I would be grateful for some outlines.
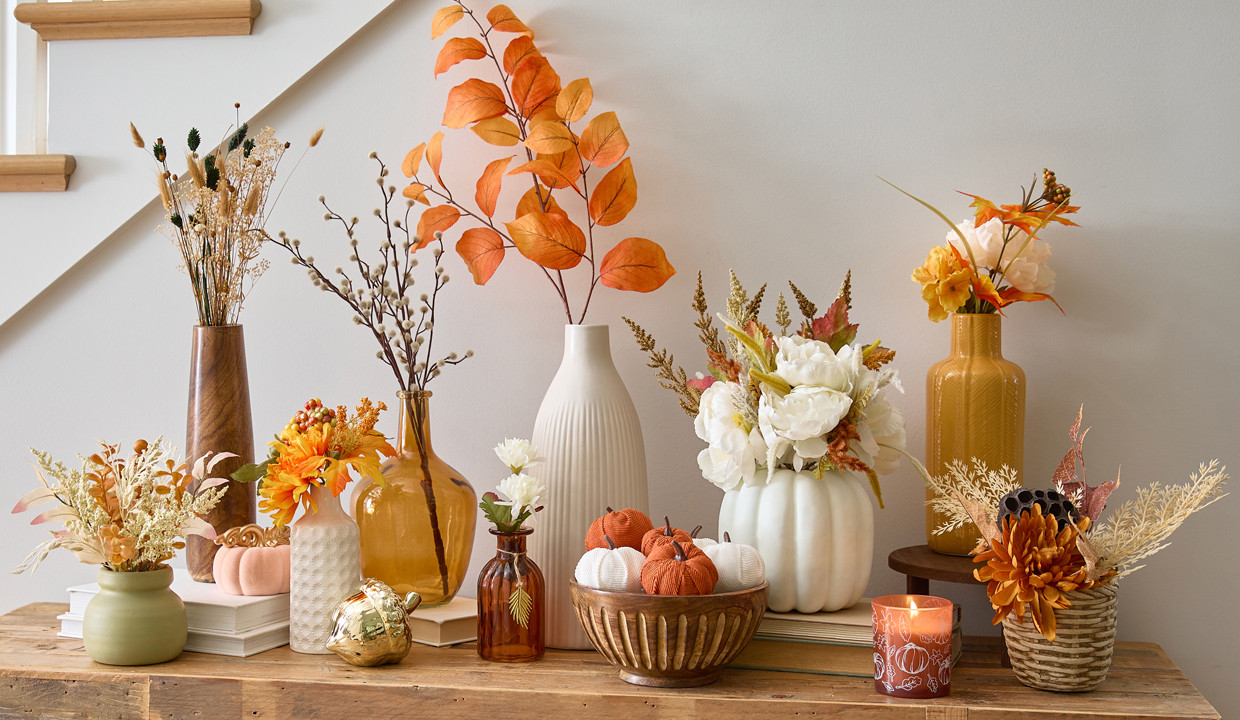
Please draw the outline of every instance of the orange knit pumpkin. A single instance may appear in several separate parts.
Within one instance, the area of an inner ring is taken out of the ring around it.
[[[585,539],[586,552],[593,549],[609,547],[604,537],[608,535],[617,547],[630,547],[640,551],[645,534],[654,528],[651,520],[641,511],[629,507],[615,512],[608,506],[607,514],[600,517],[591,524]]]
[[[712,593],[718,580],[718,573],[714,564],[705,553],[691,544],[682,545],[676,539],[655,549],[648,555],[641,572],[642,588],[650,595],[708,595]]]
[[[692,545],[692,539],[689,533],[671,526],[669,519],[665,515],[665,526],[654,528],[645,533],[641,541],[640,550],[648,557],[654,549],[670,545],[673,540],[678,541],[684,545]]]

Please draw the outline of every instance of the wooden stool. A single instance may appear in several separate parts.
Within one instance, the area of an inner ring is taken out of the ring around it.
[[[888,563],[890,568],[906,576],[906,590],[908,594],[929,595],[929,582],[932,580],[978,586],[982,585],[973,577],[973,569],[977,566],[970,557],[951,556],[934,552],[928,545],[907,546],[893,551],[889,554]],[[1002,667],[1011,667],[1005,643],[1000,643]]]

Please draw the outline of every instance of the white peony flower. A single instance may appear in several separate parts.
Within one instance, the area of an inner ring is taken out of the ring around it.
[[[853,400],[845,393],[825,387],[802,385],[783,396],[770,392],[764,392],[759,402],[758,417],[760,431],[768,446],[768,464],[774,466],[776,457],[787,451],[790,446],[794,452],[793,465],[798,471],[803,465],[803,461],[817,459],[827,452],[827,444],[823,436],[833,430],[848,412]]]
[[[499,483],[498,491],[509,500],[497,503],[498,504],[507,505],[513,508],[512,515],[514,519],[526,508],[535,509],[547,491],[545,482],[538,478],[521,473],[512,475]]]
[[[752,481],[759,461],[767,452],[761,435],[747,418],[748,400],[745,389],[736,383],[716,382],[704,391],[699,401],[699,411],[694,423],[697,436],[707,442],[709,447],[699,454],[698,461],[704,477],[725,490],[734,489],[744,482]]]
[[[747,443],[740,453],[735,455],[714,446],[704,449],[699,453],[698,462],[703,477],[725,491],[739,489],[742,485],[754,483],[758,466],[767,453],[766,444],[758,428],[754,426],[747,437]]]
[[[853,447],[862,461],[874,469],[880,475],[890,474],[897,469],[906,441],[904,418],[898,408],[888,400],[885,391],[870,401],[856,426],[860,438]]]
[[[514,475],[519,475],[524,469],[538,465],[546,461],[538,453],[537,449],[527,440],[514,438],[507,438],[495,447],[494,452],[501,461],[508,466]]]
[[[957,225],[967,240],[975,261],[981,270],[994,270],[999,263],[1006,271],[1005,282],[1024,292],[1049,292],[1053,290],[1055,274],[1046,265],[1051,255],[1050,244],[1040,240],[1034,240],[1013,260],[1027,236],[1021,230],[1017,232],[1005,251],[1003,245],[1004,226],[999,218],[993,218],[975,228],[970,220]],[[969,254],[956,233],[948,231],[947,241],[959,250],[962,257],[969,259]]]
[[[848,344],[835,353],[827,343],[797,336],[777,337],[776,367],[773,374],[794,387],[805,385],[824,387],[850,394],[855,379],[861,368],[861,350]]]

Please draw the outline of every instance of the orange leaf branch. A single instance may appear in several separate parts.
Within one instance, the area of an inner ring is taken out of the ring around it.
[[[406,189],[406,196],[422,202],[443,201],[425,211],[420,225],[427,233],[447,229],[463,217],[478,227],[466,229],[455,246],[478,285],[487,283],[510,248],[537,264],[557,292],[569,323],[583,323],[599,283],[612,288],[648,292],[659,287],[675,272],[656,242],[630,237],[616,245],[599,263],[594,235],[595,226],[612,226],[624,220],[636,203],[636,187],[631,161],[626,159],[629,143],[614,112],[603,112],[586,121],[594,98],[589,78],[579,78],[565,85],[547,57],[535,46],[533,31],[505,5],[496,5],[487,13],[485,22],[461,0],[453,5],[437,14],[432,31],[436,36],[467,15],[477,30],[476,37],[448,39],[436,62],[436,75],[465,60],[489,58],[496,71],[491,83],[474,76],[450,90],[442,124],[453,129],[469,128],[488,144],[505,147],[521,144],[526,160],[510,164],[512,158],[489,161],[475,185],[474,206],[466,207],[464,195],[458,201],[439,173],[441,133],[421,153],[413,152],[402,169],[416,171],[422,158],[435,170],[435,183],[417,182]],[[504,175],[530,174],[530,185],[519,201],[512,221],[496,216]],[[563,272],[584,262],[591,266],[588,291],[578,313],[573,313]],[[578,226],[556,200],[555,191],[567,188],[581,197],[585,217]],[[514,33],[501,52],[492,41],[493,32]],[[590,168],[601,168],[604,177],[591,183]],[[584,123],[580,138],[569,124],[580,121]]]

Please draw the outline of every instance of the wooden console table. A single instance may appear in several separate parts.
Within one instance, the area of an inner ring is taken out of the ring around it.
[[[1095,692],[1065,695],[1027,689],[997,663],[994,638],[966,638],[964,657],[954,672],[951,697],[927,701],[892,699],[876,693],[869,679],[730,669],[714,686],[669,691],[625,684],[595,652],[549,651],[543,661],[513,666],[479,660],[472,645],[441,649],[416,645],[402,665],[356,669],[332,655],[298,655],[283,647],[245,659],[190,653],[162,665],[130,668],[98,665],[85,655],[81,641],[55,636],[63,604],[33,604],[0,617],[0,717],[41,718],[320,718],[351,717],[512,718],[574,716],[709,718],[827,717],[968,720],[1068,717],[1137,718],[1220,718],[1216,712],[1156,644],[1118,643],[1110,676]]]

